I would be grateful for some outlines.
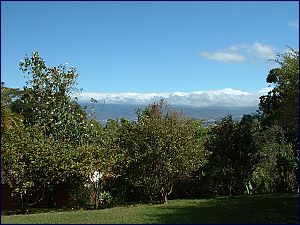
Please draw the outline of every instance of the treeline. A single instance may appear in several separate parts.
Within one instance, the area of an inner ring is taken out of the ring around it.
[[[64,64],[56,67],[47,67],[44,60],[35,52],[20,62],[20,68],[27,78],[26,86],[21,90],[10,88],[1,83],[1,142],[2,183],[11,186],[13,197],[18,201],[23,213],[30,206],[37,204],[44,197],[42,195],[33,200],[29,197],[34,192],[54,191],[58,184],[66,184],[74,206],[99,208],[100,205],[134,201],[166,203],[169,197],[173,196],[194,197],[232,195],[280,192],[295,192],[297,188],[298,158],[298,117],[299,51],[292,50],[278,56],[277,61],[280,67],[270,70],[266,80],[274,87],[266,96],[260,96],[259,113],[251,115],[244,115],[240,122],[234,121],[229,115],[210,127],[205,127],[201,121],[184,117],[182,113],[171,110],[164,100],[154,103],[142,111],[137,109],[138,121],[130,122],[124,119],[110,120],[104,128],[93,116],[88,116],[85,111],[71,95],[76,89],[77,70]]]

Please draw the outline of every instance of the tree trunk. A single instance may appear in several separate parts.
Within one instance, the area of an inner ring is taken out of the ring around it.
[[[98,198],[97,197],[98,195],[97,191],[94,191],[94,209],[98,209]]]
[[[21,194],[20,201],[20,212],[21,214],[25,214],[27,211],[27,207],[26,194]]]
[[[168,204],[167,193],[165,193],[164,196],[164,204]]]
[[[97,199],[95,193],[94,194],[94,209],[97,209],[98,205],[97,204]]]
[[[164,204],[168,204],[168,196],[172,193],[173,187],[173,185],[172,185],[169,191],[170,192],[164,192],[162,198],[163,196],[163,202]]]

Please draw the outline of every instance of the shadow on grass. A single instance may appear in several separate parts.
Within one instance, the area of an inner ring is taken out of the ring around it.
[[[255,223],[279,223],[298,224],[299,219],[298,216],[298,203],[296,195],[261,195],[257,196],[224,198],[217,198],[203,203],[199,202],[186,207],[182,206],[161,207],[162,212],[158,214],[152,214],[147,216],[155,217],[156,223],[166,224],[195,223],[199,224],[204,223],[206,224],[211,223],[213,224],[220,223],[243,224],[248,223],[252,224]]]

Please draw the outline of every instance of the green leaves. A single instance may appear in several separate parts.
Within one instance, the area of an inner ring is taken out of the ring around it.
[[[260,137],[259,122],[255,116],[248,115],[244,115],[240,122],[233,121],[232,117],[230,116],[223,118],[221,122],[217,124],[209,130],[208,138],[205,144],[206,149],[212,153],[209,157],[209,162],[206,168],[206,174],[211,190],[216,192],[219,194],[241,194],[244,190],[244,184],[251,179],[254,170],[259,160],[259,154],[261,139]]]
[[[119,144],[120,146],[120,151],[123,155],[124,159],[119,162],[123,167],[123,176],[128,177],[131,184],[145,193],[148,198],[158,199],[165,201],[166,197],[173,185],[173,181],[182,175],[188,174],[200,166],[204,163],[205,153],[200,141],[200,133],[198,133],[201,128],[199,123],[197,127],[195,122],[184,118],[180,113],[168,110],[166,102],[162,101],[157,104],[151,105],[143,111],[138,111],[138,121],[130,124],[126,123],[121,129]],[[199,139],[194,137],[198,134]],[[164,199],[161,198],[162,195]]]
[[[40,57],[38,52],[34,52],[30,57],[26,56],[20,63],[20,70],[24,73],[28,73],[28,80],[26,85],[16,101],[11,101],[10,95],[6,95],[6,108],[1,107],[2,117],[2,128],[7,130],[2,137],[3,145],[3,153],[2,157],[3,167],[2,179],[14,189],[25,190],[29,188],[38,188],[64,182],[71,182],[86,174],[86,167],[82,164],[88,162],[84,159],[87,154],[81,150],[90,151],[90,147],[84,148],[82,146],[92,144],[92,135],[93,131],[88,126],[88,121],[85,113],[78,103],[72,100],[70,94],[78,89],[75,88],[77,75],[76,69],[72,67],[68,69],[67,65],[59,65],[55,67],[47,67],[45,61]],[[14,121],[16,121],[17,115],[22,115],[23,120],[16,126],[9,126]],[[34,182],[34,186],[26,186],[20,189],[20,184],[26,184],[29,182]],[[1,92],[5,92],[9,89],[3,87]]]
[[[26,56],[25,59],[20,62],[20,71],[29,73],[29,79],[22,95],[20,101],[16,101],[13,105],[13,109],[18,113],[24,116],[26,125],[33,124],[37,124],[43,128],[43,131],[46,136],[52,135],[56,138],[68,139],[70,142],[79,143],[83,137],[85,138],[89,135],[87,127],[87,119],[84,111],[77,102],[73,101],[70,95],[73,91],[77,91],[76,84],[76,79],[78,75],[75,67],[68,68],[67,65],[59,65],[55,67],[47,67],[44,60],[40,57],[38,52],[33,52],[31,57]]]
[[[299,142],[298,135],[298,128],[299,82],[299,51],[291,49],[289,51],[279,55],[275,61],[279,64],[279,68],[271,69],[267,77],[267,82],[272,84],[273,88],[268,94],[260,97],[260,102],[259,107],[262,114],[262,123],[264,130],[264,134],[267,135],[266,141],[269,151],[264,153],[270,156],[271,154],[273,161],[271,162],[265,159],[265,164],[260,165],[263,171],[260,175],[270,181],[266,186],[269,191],[271,188],[279,190],[280,189],[285,191],[295,189],[295,175],[297,172],[297,167],[290,166],[299,161],[298,154],[298,146]],[[259,187],[264,185],[263,181],[257,182]],[[280,188],[274,187],[280,183],[281,183]],[[273,170],[281,172],[276,174]],[[261,190],[265,190],[262,186]]]
[[[269,83],[273,85],[273,89],[266,95],[260,97],[260,102],[259,107],[262,113],[263,125],[266,127],[270,126],[275,123],[278,124],[284,128],[286,137],[292,142],[296,145],[298,138],[297,132],[298,116],[298,107],[299,85],[299,51],[291,49],[288,52],[278,55],[278,57],[275,61],[280,65],[280,67],[272,69],[269,73],[266,80]]]

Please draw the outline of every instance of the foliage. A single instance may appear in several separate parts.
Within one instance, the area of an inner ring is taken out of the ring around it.
[[[284,192],[292,192],[296,191],[297,185],[297,161],[294,156],[292,144],[287,142],[285,137],[284,132],[281,127],[275,125],[264,131],[264,142],[260,151],[259,158],[259,162],[256,167],[252,178],[252,182],[256,193]]]
[[[42,143],[43,136],[37,127],[26,128],[22,126],[17,128],[11,127],[2,137],[2,152],[1,156],[2,164],[2,182],[9,184],[13,191],[12,193],[19,201],[23,211],[29,203],[27,200],[29,196],[29,189],[35,187],[38,189],[44,187],[44,177],[40,176],[41,174],[35,172],[37,164],[42,165],[47,159],[45,154],[47,146],[52,146],[47,143]]]
[[[198,128],[193,121],[185,118],[177,112],[166,111],[165,102],[163,100],[158,104],[154,104],[150,106],[143,111],[138,113],[138,121],[133,123],[127,123],[123,125],[120,140],[120,151],[123,157],[119,163],[123,169],[121,176],[128,178],[129,183],[139,190],[145,197],[163,202],[167,202],[167,197],[172,191],[174,180],[182,176],[187,175],[192,171],[201,166],[205,160],[205,154],[204,150],[196,136]]]
[[[298,146],[299,142],[298,135],[298,120],[299,88],[299,51],[290,49],[290,51],[278,55],[278,58],[274,61],[279,64],[280,67],[270,70],[266,81],[273,85],[273,89],[266,95],[260,97],[260,102],[259,106],[262,113],[262,124],[265,129],[265,142],[262,154],[266,154],[270,159],[265,159],[265,166],[260,165],[257,169],[257,176],[261,179],[268,181],[268,182],[261,181],[258,185],[267,186],[264,190],[290,191],[296,189],[297,164],[299,160],[298,154],[299,154]]]
[[[71,94],[78,89],[76,89],[76,79],[78,75],[74,66],[68,69],[66,65],[60,65],[56,67],[47,67],[44,60],[39,56],[38,52],[34,52],[30,57],[25,56],[25,59],[20,62],[20,69],[28,80],[21,96],[12,106],[14,111],[24,116],[26,125],[30,125],[37,124],[41,126],[45,135],[52,135],[57,139],[61,138],[70,142],[79,143],[84,135],[87,136],[86,129],[86,116],[84,111],[77,102],[71,99]]]
[[[224,117],[221,122],[210,128],[208,138],[205,144],[207,150],[211,152],[208,163],[204,171],[204,176],[208,185],[208,189],[212,192],[219,195],[228,195],[244,193],[251,184],[249,186],[249,182],[252,174],[258,161],[259,141],[259,125],[258,120],[253,116],[245,115],[240,122],[234,122],[231,116]]]
[[[91,200],[91,189],[87,186],[85,177],[81,177],[83,178],[81,179],[74,180],[68,184],[68,188],[67,191],[69,195],[70,199],[70,203],[69,205],[73,207],[71,208],[83,208],[87,209],[91,208],[92,203]]]
[[[21,92],[17,89],[10,88],[6,87],[5,86],[4,82],[1,82],[1,132],[2,134],[6,132],[8,128],[12,126],[17,127],[23,122],[23,117],[20,115],[16,113],[12,112],[11,107],[10,107],[14,97],[18,96]]]
[[[113,199],[110,193],[106,191],[104,191],[100,193],[100,199],[99,197],[100,203],[101,205],[105,206],[111,204],[112,204],[112,199]]]
[[[55,184],[68,183],[81,178],[85,173],[83,163],[82,165],[84,154],[77,149],[68,142],[59,141],[58,143],[52,136],[46,138],[38,125],[33,126],[23,127],[19,129],[11,128],[2,140],[2,152],[1,156],[2,164],[2,182],[9,184],[13,191],[15,198],[19,199],[24,208],[37,203],[45,196],[38,196],[41,198],[31,202],[28,200],[29,190],[41,191],[44,192],[50,187]]]
[[[1,109],[5,117],[2,117],[3,130],[8,129],[3,135],[2,140],[2,164],[4,165],[2,176],[3,180],[8,183],[13,190],[15,197],[18,197],[20,202],[27,207],[31,204],[26,200],[25,196],[29,194],[28,189],[43,190],[50,188],[54,185],[61,183],[72,183],[82,179],[90,169],[87,162],[87,157],[89,154],[91,130],[88,126],[88,122],[84,111],[77,102],[71,99],[71,94],[75,89],[77,73],[75,68],[67,69],[67,66],[60,65],[52,68],[47,67],[44,60],[40,57],[38,53],[34,52],[31,57],[25,57],[24,61],[20,61],[20,68],[23,72],[28,74],[28,82],[15,101],[11,101],[10,95],[13,89],[1,88],[5,98],[1,98],[5,103]],[[21,114],[24,122],[19,122],[17,126],[7,126],[8,121],[13,121],[6,118]],[[12,112],[8,111],[12,108]]]
[[[294,145],[298,143],[297,127],[298,125],[298,107],[299,99],[298,101],[299,93],[299,51],[291,49],[288,52],[278,55],[278,58],[274,61],[278,63],[280,67],[270,70],[266,80],[269,83],[273,85],[273,89],[266,95],[260,97],[260,102],[259,106],[262,113],[263,119],[263,124],[266,126],[270,126],[275,123],[279,125],[284,129],[286,137],[288,138],[288,141],[294,143]]]

